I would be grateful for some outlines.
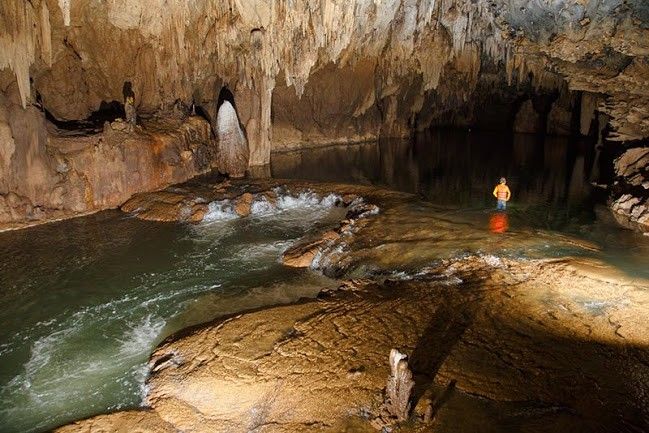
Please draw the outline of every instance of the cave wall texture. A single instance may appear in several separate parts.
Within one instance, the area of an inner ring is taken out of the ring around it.
[[[45,117],[62,121],[86,119],[104,103],[124,100],[124,82],[131,82],[139,117],[179,117],[176,107],[197,105],[215,129],[218,97],[223,86],[229,89],[248,142],[251,166],[268,164],[271,150],[318,144],[368,140],[382,136],[402,136],[437,125],[473,126],[513,123],[515,131],[570,134],[570,119],[578,116],[580,133],[588,135],[594,118],[605,118],[610,127],[610,140],[633,140],[649,137],[649,3],[644,0],[256,0],[2,0],[0,10],[0,223],[43,219],[117,206],[133,191],[158,188],[210,169],[218,153],[217,138],[197,119],[179,119],[186,133],[170,132],[169,127],[137,131],[118,139],[109,125],[93,137],[61,138],[62,132]],[[100,183],[113,181],[108,168],[100,174],[86,164],[112,168],[117,178],[132,179],[107,191]],[[137,168],[149,164],[175,174],[165,176]],[[60,142],[74,142],[67,151]],[[163,153],[158,142],[168,143]]]

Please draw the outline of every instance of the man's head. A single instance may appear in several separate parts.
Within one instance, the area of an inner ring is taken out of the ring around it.
[[[506,179],[503,177],[501,177],[499,181],[500,184],[506,184]]]

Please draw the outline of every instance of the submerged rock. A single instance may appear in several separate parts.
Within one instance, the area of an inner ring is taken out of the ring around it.
[[[304,268],[310,267],[318,255],[329,245],[340,238],[340,234],[335,231],[327,231],[315,239],[301,241],[287,249],[282,256],[282,263],[287,266],[293,267]]]

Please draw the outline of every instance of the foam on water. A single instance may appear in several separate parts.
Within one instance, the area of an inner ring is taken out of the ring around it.
[[[13,364],[0,384],[0,431],[43,431],[66,422],[106,411],[138,406],[146,392],[147,358],[157,343],[184,323],[196,324],[196,317],[210,321],[220,310],[237,311],[246,307],[287,301],[315,293],[315,288],[304,286],[302,277],[295,270],[285,271],[277,263],[284,251],[314,225],[337,222],[346,210],[339,208],[340,198],[334,194],[323,196],[308,191],[297,194],[288,194],[278,189],[276,202],[261,195],[254,198],[250,218],[240,218],[234,211],[234,201],[226,200],[209,203],[204,223],[196,225],[164,226],[180,232],[174,236],[172,245],[143,246],[152,240],[134,237],[130,244],[154,258],[158,248],[170,248],[170,255],[157,266],[139,266],[142,255],[133,255],[134,272],[115,278],[115,272],[128,271],[132,265],[126,262],[105,275],[100,264],[91,271],[92,279],[74,273],[75,249],[70,250],[69,265],[57,269],[65,282],[65,290],[80,294],[79,298],[56,309],[42,319],[16,328],[0,347],[0,356]],[[200,307],[207,295],[215,304],[206,310],[186,315],[187,310]],[[272,284],[283,283],[270,290],[264,271],[272,269]],[[75,286],[68,287],[67,275],[72,275]],[[251,284],[258,289],[246,293]],[[106,281],[105,286],[97,286],[97,281]],[[297,286],[292,278],[300,278]]]
[[[268,243],[246,244],[233,254],[230,260],[237,261],[242,261],[249,262],[254,265],[255,262],[262,258],[268,258],[276,260],[280,259],[283,252],[293,244],[294,240],[292,240],[270,242]]]
[[[157,341],[166,323],[165,320],[155,317],[149,313],[141,322],[134,326],[129,327],[130,329],[126,332],[122,341],[118,352],[120,357],[141,357],[143,353],[151,349],[155,341]]]
[[[251,205],[251,215],[258,217],[264,217],[275,216],[285,213],[305,211],[312,212],[316,211],[317,213],[313,215],[312,221],[322,216],[322,213],[340,204],[342,200],[340,196],[332,193],[322,197],[311,191],[303,191],[296,195],[287,194],[280,188],[275,188],[274,191],[277,195],[277,199],[275,203],[271,203],[266,197],[262,195],[255,197]],[[202,221],[206,223],[217,221],[227,221],[239,218],[234,209],[233,203],[229,200],[220,200],[209,203],[208,210]]]
[[[203,222],[227,221],[230,220],[237,219],[238,215],[234,212],[234,208],[232,204],[229,200],[225,200],[221,201],[213,201],[208,204],[208,211],[203,218]]]

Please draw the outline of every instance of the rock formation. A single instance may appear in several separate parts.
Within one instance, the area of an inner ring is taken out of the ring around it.
[[[219,142],[217,165],[218,169],[221,173],[228,174],[234,178],[243,177],[248,167],[249,155],[248,144],[239,124],[239,120],[236,112],[230,101],[224,101],[220,107],[217,114],[217,135]]]
[[[15,204],[29,201],[32,208],[51,208],[50,195],[59,193],[40,174],[57,165],[43,145],[52,135],[47,122],[84,121],[115,101],[124,101],[123,86],[129,82],[136,97],[129,109],[143,119],[168,112],[178,103],[197,107],[217,131],[217,97],[223,87],[231,88],[240,123],[248,140],[250,166],[269,164],[271,150],[298,146],[367,140],[382,136],[402,136],[433,125],[509,127],[521,102],[538,94],[580,103],[555,105],[542,113],[544,123],[550,115],[550,133],[565,133],[569,130],[589,134],[591,121],[606,113],[610,140],[638,139],[649,136],[648,58],[649,54],[649,13],[645,0],[619,0],[546,2],[534,0],[411,0],[331,2],[327,0],[284,2],[277,0],[254,1],[245,0],[217,1],[109,0],[101,3],[84,0],[4,0],[0,6],[0,132],[14,139],[1,142],[2,164],[15,166],[0,177],[0,195]],[[30,172],[14,182],[5,174],[16,171],[24,154],[31,155]],[[567,128],[568,111],[574,112],[580,126]],[[14,211],[14,221],[31,219],[28,211]],[[146,190],[155,182],[133,183],[133,190]],[[84,207],[76,198],[63,199],[68,207]]]
[[[625,151],[615,162],[615,171],[618,177],[614,186],[611,208],[623,225],[649,233],[649,148],[643,147],[637,147]]]
[[[390,375],[388,379],[385,394],[385,409],[390,416],[396,418],[397,421],[406,421],[410,415],[412,394],[415,383],[413,379],[412,373],[408,365],[408,359],[407,355],[403,354],[396,349],[391,349],[389,358],[390,370]]]
[[[154,414],[142,432],[167,432],[170,425],[174,431],[295,433],[319,431],[337,433],[359,424],[358,431],[373,431],[367,416],[380,410],[386,377],[390,374],[385,355],[394,344],[408,349],[415,382],[413,423],[399,427],[401,432],[446,431],[480,431],[488,423],[493,431],[507,431],[513,426],[529,432],[560,431],[608,431],[626,425],[621,431],[643,431],[647,426],[647,324],[641,320],[648,294],[646,283],[610,276],[605,265],[588,261],[501,261],[490,264],[478,256],[455,261],[446,261],[413,280],[388,280],[385,284],[359,283],[354,291],[340,290],[314,301],[250,312],[200,327],[162,344],[152,355],[147,402]],[[124,426],[124,431],[134,431],[137,421],[132,412],[119,412],[78,422],[57,431],[66,433],[94,431],[92,426]],[[432,411],[418,402],[424,392],[433,394],[436,406],[433,425],[417,426]]]
[[[186,180],[211,169],[215,148],[208,123],[199,117],[173,121],[169,120],[149,122],[146,131],[132,133],[128,124],[120,121],[106,124],[101,132],[82,136],[69,136],[53,131],[32,106],[27,111],[14,107],[9,113],[0,106],[0,122],[6,118],[9,125],[0,123],[0,163],[2,170],[0,181],[0,228],[15,227],[116,207],[141,190],[153,190]],[[33,131],[28,135],[12,134],[12,128]]]

